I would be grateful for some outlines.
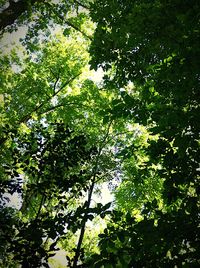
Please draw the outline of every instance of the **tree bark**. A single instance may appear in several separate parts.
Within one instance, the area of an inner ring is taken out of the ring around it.
[[[79,258],[81,250],[81,248],[85,232],[85,229],[87,220],[88,210],[89,210],[92,197],[93,191],[95,184],[95,176],[94,176],[91,186],[89,190],[87,203],[86,210],[83,221],[83,223],[80,234],[76,250],[75,256],[73,262],[73,268],[76,268],[77,266],[77,265]]]
[[[14,24],[15,20],[19,18],[24,12],[28,10],[29,5],[32,5],[37,2],[44,2],[44,0],[29,0],[31,1],[25,0],[20,0],[17,2],[15,2],[12,0],[9,1],[9,6],[0,13],[0,31],[3,31],[6,27],[11,25]]]

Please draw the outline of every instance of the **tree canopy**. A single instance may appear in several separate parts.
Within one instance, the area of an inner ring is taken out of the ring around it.
[[[1,165],[0,196],[0,266],[29,268],[51,267],[200,267],[199,232],[199,199],[200,145],[199,64],[199,23],[199,1],[156,1],[138,0],[130,1],[113,0],[87,1],[20,1],[1,1],[3,7],[0,15],[1,43],[7,43],[7,48],[3,47],[0,57],[2,71],[0,75],[0,130]],[[56,257],[59,252],[64,252],[64,261],[61,265]],[[17,30],[17,44],[12,45],[7,41],[15,35]],[[106,188],[109,195],[106,199],[103,193]],[[23,29],[24,35],[18,30]]]

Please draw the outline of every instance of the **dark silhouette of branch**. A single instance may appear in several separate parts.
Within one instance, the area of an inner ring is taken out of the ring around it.
[[[73,1],[78,4],[80,6],[87,10],[90,10],[90,7],[85,5],[85,4],[82,3],[76,0]]]
[[[42,207],[45,202],[46,198],[47,197],[43,194],[41,198],[41,199],[37,213],[36,218],[35,216],[35,220],[37,220],[40,214]]]
[[[88,194],[88,198],[86,207],[86,211],[84,215],[83,222],[83,223],[80,234],[76,250],[75,256],[73,262],[73,266],[71,267],[75,268],[77,267],[77,263],[79,258],[82,244],[84,236],[86,223],[87,221],[88,209],[89,211],[91,201],[92,199],[93,190],[95,185],[96,174],[94,174],[94,175],[91,186],[90,187]]]
[[[78,27],[67,20],[65,20],[65,22],[66,24],[74,29],[82,34],[83,36],[92,41],[92,38],[89,36],[79,28]]]
[[[0,31],[2,31],[8,26],[14,24],[15,20],[19,18],[23,13],[29,9],[29,6],[34,4],[37,2],[44,2],[44,0],[29,0],[31,1],[24,0],[20,0],[16,2],[10,0],[9,2],[9,6],[0,13]]]
[[[98,170],[99,159],[101,155],[102,150],[109,134],[109,130],[112,123],[112,121],[110,121],[107,131],[103,139],[100,144],[94,167],[93,172],[93,176],[91,185],[88,193],[88,197],[86,205],[86,208],[83,220],[80,234],[76,250],[73,262],[73,264],[72,268],[74,268],[78,267],[77,265],[79,258],[81,250],[81,248],[84,236],[87,219],[88,214],[92,198],[94,187],[97,181],[96,181]]]
[[[0,31],[3,32],[7,26],[9,26],[13,25],[16,20],[25,12],[30,9],[30,7],[34,5],[36,3],[42,3],[50,8],[56,15],[61,21],[63,25],[63,22],[81,33],[87,38],[91,39],[92,38],[82,31],[82,30],[72,23],[68,21],[59,14],[52,5],[48,1],[42,0],[28,0],[30,1],[24,0],[17,0],[19,1],[15,2],[12,0],[9,1],[9,6],[3,10],[0,14]],[[78,1],[73,1],[85,9],[89,9],[90,8]]]
[[[60,21],[62,25],[65,24],[77,31],[79,32],[85,37],[90,40],[91,40],[93,39],[89,36],[77,26],[70,21],[65,18],[64,16],[60,15],[60,13],[53,7],[51,3],[45,2],[45,5],[48,6],[57,17]],[[75,2],[77,3],[81,6],[83,7],[84,6],[80,3],[76,1]],[[84,8],[86,8],[85,6]]]

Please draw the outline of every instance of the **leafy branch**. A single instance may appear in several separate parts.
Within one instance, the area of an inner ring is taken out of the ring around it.
[[[46,1],[45,5],[46,5],[53,11],[56,16],[60,21],[61,24],[65,23],[67,25],[71,27],[75,30],[79,32],[85,37],[91,41],[92,41],[92,37],[89,36],[77,26],[71,22],[61,15],[60,14],[53,6],[51,3],[47,3]],[[86,6],[82,4],[77,1],[76,1],[79,5],[85,8],[87,8]]]
[[[31,117],[31,115],[35,112],[36,112],[44,106],[56,96],[61,92],[63,88],[64,88],[77,78],[81,73],[79,73],[73,77],[65,82],[60,88],[60,89],[53,93],[52,96],[51,96],[44,102],[43,102],[34,108],[34,110],[33,110],[27,115],[20,120],[19,123],[24,123],[28,121]],[[55,83],[56,85],[58,81],[58,77],[56,81],[54,84],[54,89],[55,87]]]
[[[81,103],[75,102],[64,102],[66,103],[56,105],[47,109],[46,111],[40,113],[40,115],[43,114],[47,114],[52,111],[56,110],[58,108],[68,106],[75,106],[80,107],[91,108],[89,107],[91,106],[87,105]]]
[[[70,20],[65,20],[65,22],[66,24],[74,29],[79,32],[85,37],[91,41],[92,41],[92,37],[89,36],[83,31],[74,24],[69,21]],[[63,19],[62,16],[61,19]]]
[[[81,1],[74,0],[74,2],[78,4],[80,6],[87,10],[90,10],[90,7],[80,2]]]
[[[43,102],[35,107],[30,113],[21,118],[18,122],[18,124],[23,123],[25,123],[31,118],[32,114],[36,112],[42,108],[56,96],[68,85],[72,82],[79,76],[81,75],[81,72],[79,72],[79,73],[65,82],[64,82],[62,86],[50,96]],[[6,141],[8,138],[9,137],[4,137],[0,139],[0,145],[3,145]],[[54,84],[54,88],[55,88],[57,83],[58,83],[59,78],[57,78]],[[46,113],[46,110],[45,112],[41,112],[40,115],[44,113]]]

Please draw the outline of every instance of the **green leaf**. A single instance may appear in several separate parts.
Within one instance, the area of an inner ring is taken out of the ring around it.
[[[110,117],[108,116],[104,116],[103,119],[103,124],[107,124],[110,120]]]

